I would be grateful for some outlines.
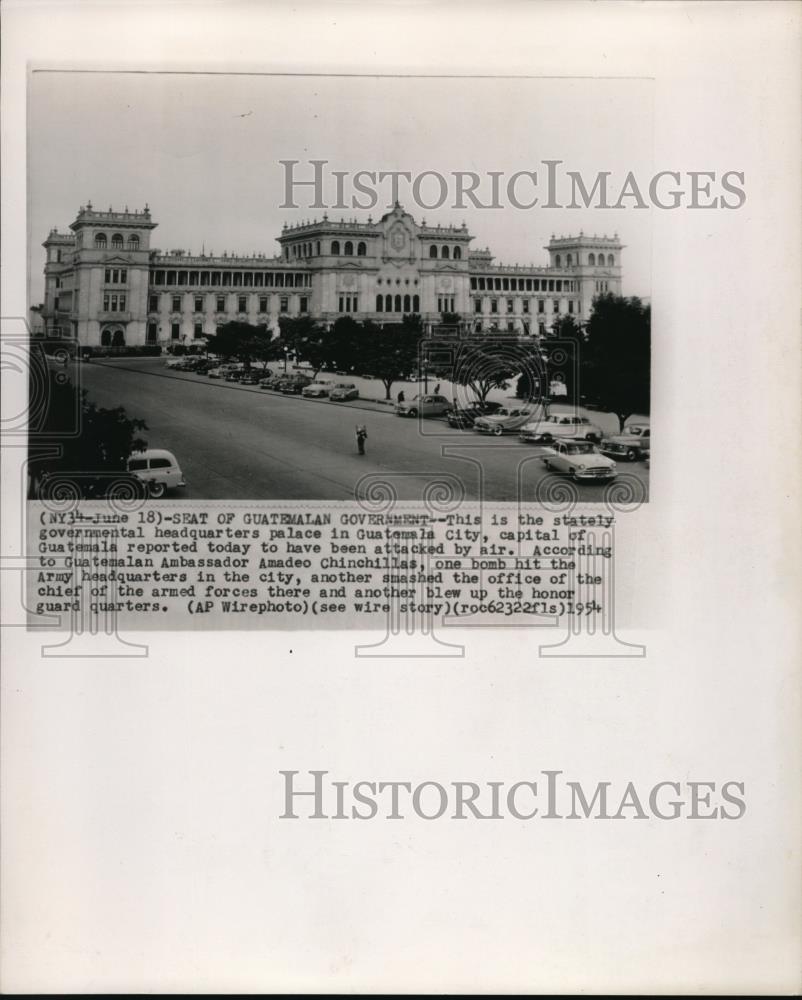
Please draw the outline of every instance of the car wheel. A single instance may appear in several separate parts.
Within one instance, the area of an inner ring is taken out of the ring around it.
[[[501,436],[503,432],[503,428],[499,425],[498,424],[495,428],[494,426],[493,432],[495,436]]]
[[[417,417],[418,413],[419,412],[415,409],[410,409],[408,412],[408,416],[411,418]]]
[[[577,470],[575,469],[571,469],[570,472],[570,476],[573,481],[577,481],[578,477]]]
[[[161,482],[151,481],[148,488],[150,497],[156,499],[161,498],[164,494],[166,489],[165,484]]]
[[[553,439],[552,435],[550,433],[546,433],[541,435],[540,439],[541,443],[548,444],[552,443]]]
[[[637,453],[635,449],[629,448],[626,455],[628,461],[633,462],[637,459]]]

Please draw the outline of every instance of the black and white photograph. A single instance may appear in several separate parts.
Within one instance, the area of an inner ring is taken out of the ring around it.
[[[366,476],[403,474],[398,499],[418,500],[441,471],[457,478],[465,500],[511,502],[536,500],[543,478],[570,480],[580,502],[600,502],[605,488],[623,474],[635,501],[648,500],[650,433],[652,216],[663,207],[694,196],[688,176],[654,177],[651,153],[653,82],[647,79],[456,77],[97,71],[31,71],[28,187],[31,329],[46,358],[42,369],[62,376],[36,436],[41,443],[63,432],[64,412],[90,408],[92,416],[59,458],[31,458],[31,498],[46,498],[73,485],[82,497],[101,498],[109,485],[136,478],[154,499],[354,501]]]
[[[0,47],[2,134],[0,508],[0,992],[11,995],[768,996],[801,992],[800,798],[802,429],[802,5],[796,0],[463,0],[170,0],[5,0]]]

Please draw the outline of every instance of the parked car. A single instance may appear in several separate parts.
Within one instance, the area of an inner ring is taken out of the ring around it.
[[[596,425],[590,422],[587,417],[562,414],[556,414],[535,420],[521,428],[520,439],[532,443],[546,443],[564,438],[576,437],[596,442],[601,441],[603,434],[602,430]]]
[[[341,383],[334,384],[329,396],[330,400],[335,402],[351,400],[359,398],[359,391],[353,383]]]
[[[156,498],[163,496],[167,489],[185,487],[186,483],[182,472],[175,457],[171,452],[161,449],[146,449],[148,450],[133,453],[128,462],[128,471],[134,474],[147,485],[150,496]]]
[[[475,419],[481,416],[495,414],[501,408],[501,404],[496,402],[481,402],[477,401],[461,407],[454,407],[447,414],[448,425],[455,428],[469,428],[473,427]]]
[[[250,385],[252,386],[259,385],[262,377],[261,373],[254,370],[250,370],[242,372],[238,380],[240,385]]]
[[[260,388],[269,389],[277,390],[286,377],[280,373],[275,373],[263,378],[259,381]]]
[[[395,410],[396,414],[400,416],[415,417],[419,415],[426,417],[441,416],[447,413],[451,408],[452,404],[445,396],[433,394],[417,394],[412,400],[403,402],[396,405]]]
[[[481,433],[492,434],[497,436],[519,430],[534,414],[534,409],[530,407],[515,407],[503,406],[495,413],[478,417],[474,420],[473,429]]]
[[[169,358],[165,363],[165,367],[170,369],[174,369],[179,368],[184,362],[183,356],[177,357]]]
[[[626,458],[629,462],[649,457],[650,449],[650,425],[644,424],[631,424],[626,426],[621,434],[608,436],[603,439],[600,446],[602,453]]]
[[[296,374],[281,380],[278,386],[279,390],[284,394],[293,394],[300,395],[306,386],[311,384],[312,379],[304,375]]]
[[[548,469],[567,474],[574,479],[610,479],[616,475],[616,462],[602,455],[594,443],[583,439],[568,439],[555,442],[543,457],[544,464]]]
[[[333,385],[331,380],[313,380],[301,390],[304,397],[318,398],[327,397],[331,392]]]
[[[238,366],[230,364],[221,364],[216,367],[211,368],[207,373],[208,378],[221,379],[225,379],[229,372],[238,368]]]
[[[244,366],[237,366],[228,370],[225,376],[225,381],[230,382],[239,382],[246,373]]]
[[[32,492],[30,498],[47,501],[66,501],[82,499],[105,499],[123,501],[145,500],[148,495],[147,486],[139,477],[127,471],[93,472],[57,472],[47,472],[30,482]]]

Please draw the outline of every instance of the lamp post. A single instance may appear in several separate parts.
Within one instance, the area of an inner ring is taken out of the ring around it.
[[[288,360],[289,348],[285,345],[283,349],[284,353],[284,373],[286,376],[288,369]]]

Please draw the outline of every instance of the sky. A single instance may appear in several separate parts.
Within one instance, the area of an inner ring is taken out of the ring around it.
[[[454,208],[454,171],[474,171],[480,175],[479,200],[489,201],[489,171],[502,172],[505,180],[517,171],[538,171],[541,203],[545,195],[545,159],[563,161],[560,170],[580,171],[589,189],[598,171],[612,171],[612,189],[617,191],[629,170],[646,183],[655,169],[652,159],[653,92],[651,82],[643,79],[379,77],[181,73],[95,73],[37,70],[29,75],[28,126],[28,261],[31,303],[42,301],[43,241],[53,226],[64,232],[87,200],[97,209],[142,209],[147,202],[157,226],[151,244],[162,250],[276,254],[281,227],[323,215],[311,206],[312,189],[298,189],[296,209],[284,208],[285,172],[281,160],[298,160],[297,177],[312,177],[311,159],[327,160],[326,200],[335,203],[333,171],[437,171],[450,179],[449,200],[441,209],[421,209],[403,189],[400,200],[419,223],[468,225],[475,248],[490,247],[498,263],[546,264],[544,246],[552,234],[618,234],[626,246],[623,256],[623,294],[649,296],[651,291],[651,209],[514,208],[502,193],[503,209]],[[389,183],[376,184],[381,199],[374,210],[328,208],[329,218],[377,218],[389,208]],[[420,188],[424,201],[436,201],[437,188],[431,180]],[[519,201],[529,201],[534,192],[524,179],[519,187]],[[347,180],[346,195],[358,194]]]

